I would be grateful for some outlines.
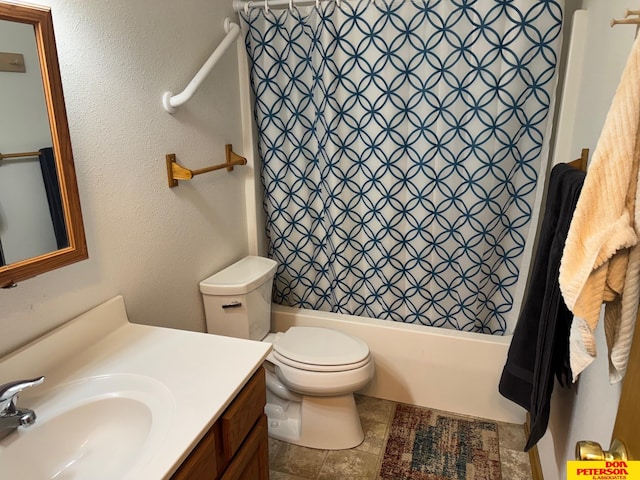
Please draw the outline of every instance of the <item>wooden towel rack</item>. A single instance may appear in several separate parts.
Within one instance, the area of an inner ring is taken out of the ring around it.
[[[33,157],[39,157],[40,153],[41,152],[21,152],[19,153],[10,153],[4,154],[0,153],[0,160],[8,159],[12,158]]]
[[[191,170],[177,163],[176,154],[166,154],[166,162],[169,188],[172,188],[178,185],[178,180],[189,180],[198,175],[225,168],[229,172],[233,171],[235,165],[247,165],[247,159],[233,152],[231,144],[225,144],[226,162],[201,169]]]
[[[589,154],[589,149],[585,148],[583,148],[581,152],[581,157],[568,163],[569,165],[582,171],[585,172],[587,171],[587,165]]]
[[[640,25],[640,10],[633,10],[625,9],[625,19],[612,19],[609,26],[613,27],[616,25],[636,25],[636,26]]]

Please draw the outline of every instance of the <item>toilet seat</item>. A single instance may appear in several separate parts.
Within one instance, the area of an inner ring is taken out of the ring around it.
[[[269,356],[271,361],[274,363],[278,363],[303,370],[318,372],[339,372],[357,369],[365,365],[371,361],[370,354],[364,359],[358,362],[344,365],[320,365],[305,363],[293,360],[282,355],[274,349]]]
[[[339,331],[320,327],[298,327],[294,326],[281,335],[274,344],[273,356],[281,362],[292,367],[313,371],[336,372],[355,369],[361,367],[370,361],[370,354],[368,345],[360,339]]]
[[[273,343],[273,349],[266,358],[273,366],[277,376],[287,388],[304,395],[327,396],[349,394],[363,387],[370,382],[374,372],[374,364],[367,344],[360,339],[335,330],[317,327],[292,327],[284,333],[269,334],[264,340]]]
[[[277,377],[281,380],[283,384],[293,391],[304,395],[327,396],[349,394],[362,388],[370,382],[373,376],[374,370],[374,363],[370,361],[361,367],[344,371],[326,372],[300,369],[283,364],[276,361],[273,365],[275,369]]]

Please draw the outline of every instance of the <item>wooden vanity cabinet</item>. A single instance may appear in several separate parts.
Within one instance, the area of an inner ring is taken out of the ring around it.
[[[265,373],[261,366],[220,417],[205,435],[172,477],[173,480],[269,480],[267,421],[264,411],[266,400]]]

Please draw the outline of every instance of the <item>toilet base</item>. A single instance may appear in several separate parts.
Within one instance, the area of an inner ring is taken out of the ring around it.
[[[285,400],[268,391],[265,412],[268,418],[268,432],[270,437],[290,443],[306,447],[327,450],[337,450],[353,448],[360,444],[365,439],[353,394],[325,397],[313,397],[302,395],[301,402]]]

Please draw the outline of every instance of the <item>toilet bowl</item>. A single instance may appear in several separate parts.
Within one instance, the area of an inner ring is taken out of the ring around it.
[[[267,404],[265,408],[270,436],[291,443],[317,449],[345,449],[354,447],[361,443],[364,437],[353,393],[368,384],[374,375],[374,364],[367,344],[358,338],[333,329],[295,326],[284,332],[270,333],[270,304],[272,280],[277,263],[271,259],[251,256],[243,259],[201,282],[200,289],[203,296],[208,332],[218,334],[269,342],[274,346],[265,363],[267,386]]]
[[[374,365],[367,345],[361,340],[338,331],[324,328],[295,326],[283,333],[270,334],[263,340],[273,343],[273,349],[267,358],[267,403],[266,410],[270,434],[273,438],[308,447],[323,449],[345,449],[354,447],[361,443],[364,437],[353,393],[368,384],[374,374]]]

